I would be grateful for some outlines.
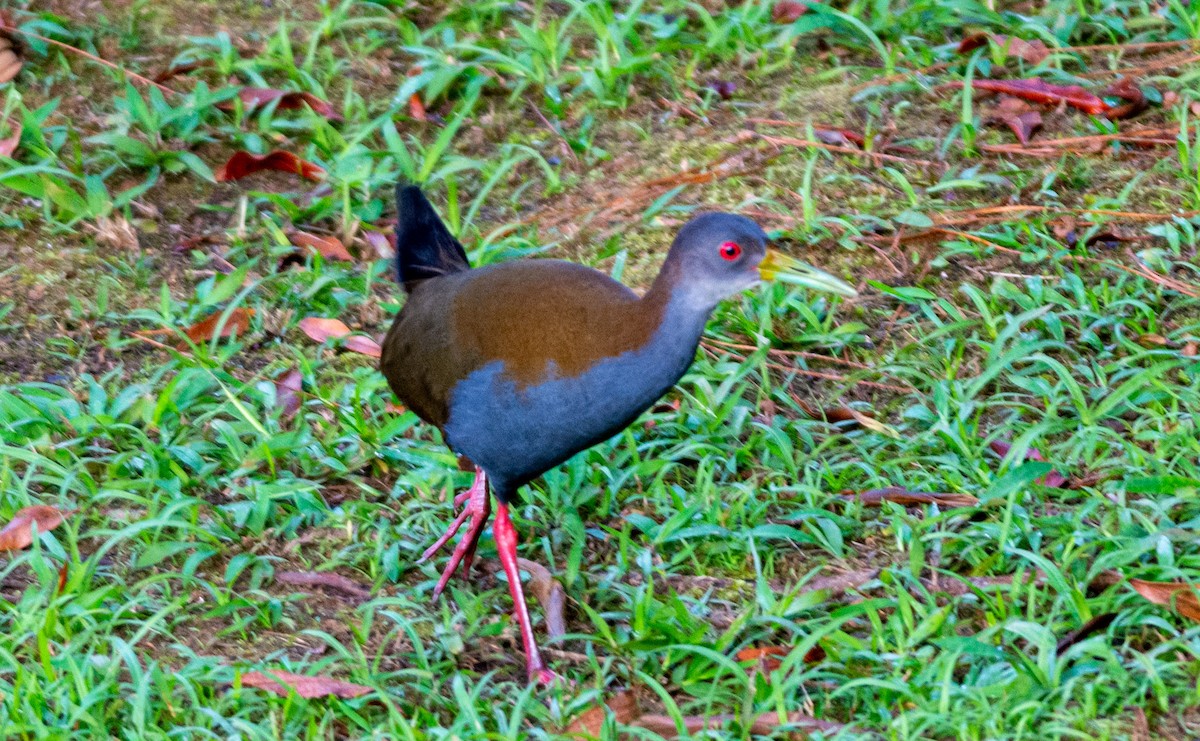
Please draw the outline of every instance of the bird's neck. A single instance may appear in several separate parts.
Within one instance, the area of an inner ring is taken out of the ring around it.
[[[653,338],[649,346],[653,348],[653,362],[660,365],[667,375],[674,375],[667,385],[672,385],[686,370],[691,363],[708,319],[716,304],[705,297],[695,295],[677,281],[674,272],[677,268],[668,262],[648,292],[639,301],[639,310],[652,314],[656,319]]]

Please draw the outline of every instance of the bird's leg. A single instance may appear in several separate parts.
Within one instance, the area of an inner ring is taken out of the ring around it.
[[[490,498],[488,490],[486,473],[476,466],[476,475],[472,486],[455,499],[455,504],[461,504],[465,498],[466,503],[461,512],[443,535],[423,553],[418,563],[426,561],[452,538],[469,517],[471,521],[468,530],[455,548],[433,592],[435,600],[441,594],[449,580],[461,562],[464,566],[464,578],[468,575],[477,543],[486,525],[490,512]]]
[[[517,550],[518,537],[510,518],[507,504],[502,502],[498,504],[493,531],[500,559],[508,580],[527,660],[527,669],[529,681],[544,685],[552,684],[559,677],[547,668],[541,657],[535,641],[519,573]]]

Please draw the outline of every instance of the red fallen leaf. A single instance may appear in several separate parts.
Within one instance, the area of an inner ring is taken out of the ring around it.
[[[739,651],[736,655],[736,660],[740,662],[755,662],[763,673],[769,673],[779,668],[782,664],[782,660],[791,653],[792,648],[783,646],[764,646],[762,647],[750,647]],[[807,651],[804,657],[804,663],[817,663],[826,659],[826,653],[823,648],[818,645]]]
[[[1014,97],[1004,96],[997,105],[990,116],[991,121],[1007,125],[1014,133],[1022,145],[1027,145],[1031,136],[1042,124],[1042,116],[1025,101]]]
[[[808,11],[808,6],[804,3],[791,0],[780,0],[772,7],[772,19],[775,23],[784,24],[789,24],[795,21]]]
[[[618,724],[627,725],[639,717],[640,711],[636,698],[631,691],[621,691],[608,699],[604,705],[593,706],[580,715],[565,729],[564,733],[569,736],[589,738],[600,738],[607,713],[611,710]]]
[[[415,92],[409,96],[408,104],[410,117],[421,122],[427,121],[427,114],[426,107],[419,94]],[[413,66],[406,75],[409,77],[414,77],[422,73],[422,66]]]
[[[33,528],[35,523],[39,534],[48,532],[59,526],[70,512],[64,512],[55,507],[47,505],[33,505],[18,510],[11,521],[0,530],[0,551],[10,551],[24,549],[33,543]]]
[[[374,250],[377,256],[381,259],[391,259],[395,256],[395,252],[390,235],[382,231],[378,231],[370,229],[364,229],[363,234],[363,238]]]
[[[1130,118],[1146,110],[1149,106],[1149,102],[1141,88],[1129,77],[1124,77],[1105,88],[1100,94],[1105,97],[1117,98],[1125,102],[1119,105],[1111,106],[1104,116],[1112,120]]]
[[[1097,615],[1079,628],[1068,633],[1059,640],[1056,646],[1056,655],[1061,655],[1067,648],[1080,642],[1097,632],[1104,630],[1116,619],[1117,613],[1108,612]]]
[[[1181,352],[1184,357],[1195,357],[1200,351],[1200,344],[1194,341],[1192,341],[1185,344]]]
[[[362,335],[352,335],[346,339],[344,346],[347,350],[372,357],[378,358],[381,357],[382,349],[378,342],[372,338]]]
[[[203,320],[184,329],[184,333],[192,342],[197,344],[209,341],[218,337],[224,338],[236,334],[243,335],[248,331],[251,317],[256,313],[253,309],[241,308],[235,308],[229,314],[222,327],[219,327],[225,312],[215,313]]]
[[[356,697],[373,692],[373,688],[325,677],[300,675],[280,670],[269,670],[270,673],[250,672],[242,676],[242,685],[268,691],[286,698],[293,689],[300,697],[308,699],[333,696],[344,699]]]
[[[714,80],[708,83],[707,87],[715,92],[723,100],[728,100],[733,97],[737,89],[737,85],[733,81],[727,80]]]
[[[857,500],[865,506],[871,506],[878,507],[885,501],[896,503],[905,506],[924,504],[937,504],[943,508],[968,507],[977,505],[978,501],[975,497],[962,493],[913,492],[900,487],[885,487],[842,496],[842,498],[852,501]]]
[[[303,385],[303,374],[298,369],[293,369],[275,382],[276,396],[276,401],[283,411],[283,418],[288,419],[295,415],[301,407],[300,393]]]
[[[406,412],[408,408],[389,400],[385,405],[384,410],[389,413],[402,414]]]
[[[0,140],[0,156],[11,157],[14,153],[20,142],[23,129],[21,123],[11,123],[12,132],[10,136]]]
[[[247,87],[239,90],[238,97],[249,111],[277,101],[277,110],[294,110],[306,106],[319,115],[331,120],[338,121],[342,120],[341,115],[335,111],[329,103],[310,93],[299,91],[288,91],[269,88]],[[223,110],[230,110],[234,107],[231,101],[225,101],[216,106]]]
[[[1200,621],[1200,600],[1197,599],[1196,586],[1185,582],[1153,582],[1130,578],[1129,583],[1139,594],[1152,603],[1170,607],[1179,614],[1194,621]]]
[[[852,145],[862,148],[865,143],[865,138],[862,134],[846,129],[832,129],[813,127],[814,135],[818,141],[826,144],[842,146],[847,146]]]
[[[302,331],[313,340],[324,342],[330,339],[346,338],[344,345],[346,350],[373,357],[380,357],[382,350],[378,342],[372,338],[362,335],[351,335],[351,331],[341,320],[330,318],[307,317],[300,321],[299,325]]]
[[[990,41],[1011,56],[1035,65],[1047,58],[1051,52],[1044,42],[1037,39],[1030,41],[1016,37],[983,33],[977,33],[966,37],[961,41],[957,50],[958,54],[966,54],[985,45]]]
[[[348,251],[340,239],[332,236],[322,236],[296,230],[288,234],[289,240],[296,246],[313,248],[326,259],[342,261],[353,261],[353,257]]]
[[[310,180],[319,180],[327,173],[324,169],[315,164],[302,159],[290,152],[276,150],[264,155],[255,155],[245,151],[238,151],[223,165],[215,172],[215,180],[222,182],[239,179],[263,170],[274,170],[293,173]]]
[[[1037,78],[1002,80],[974,79],[971,84],[975,89],[1010,95],[1043,104],[1052,105],[1064,103],[1092,115],[1102,115],[1110,108],[1101,98],[1080,86],[1066,86],[1054,85]],[[962,83],[956,82],[950,84],[961,87]]]
[[[195,70],[208,67],[212,65],[212,60],[197,60],[180,64],[176,64],[172,65],[154,77],[154,81],[158,83],[163,83],[177,76],[189,73]]]
[[[1061,488],[1067,481],[1067,477],[1056,471],[1052,471],[1035,482],[1051,488]],[[1007,456],[1012,447],[1012,443],[1000,438],[989,443],[990,449],[1001,457]],[[1036,448],[1029,448],[1026,453],[1026,459],[1039,462],[1046,462],[1045,457]]]
[[[316,341],[323,342],[329,339],[335,339],[347,336],[351,331],[342,321],[332,318],[306,317],[299,322],[299,327],[307,336]]]
[[[746,730],[750,735],[771,736],[782,725],[794,726],[804,731],[819,731],[825,734],[835,734],[847,727],[843,723],[816,719],[798,712],[787,712],[781,721],[778,712],[764,712],[749,721],[749,726]],[[679,737],[675,721],[671,716],[662,714],[647,714],[639,717],[629,725],[649,730],[665,738],[673,739]],[[692,735],[707,730],[720,728],[737,717],[731,714],[717,714],[708,716],[683,716],[682,721],[686,733]],[[741,719],[745,724],[748,719]]]
[[[15,78],[23,66],[22,51],[21,47],[11,35],[0,31],[0,84],[8,82]],[[0,23],[0,27],[13,27],[9,23]]]
[[[68,576],[68,569],[69,563],[64,563],[60,569],[55,594],[57,595],[62,593],[66,584]]]

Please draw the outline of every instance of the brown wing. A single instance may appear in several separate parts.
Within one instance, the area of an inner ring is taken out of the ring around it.
[[[495,361],[503,362],[508,374],[521,385],[533,384],[552,372],[563,377],[576,376],[600,360],[637,348],[649,340],[662,316],[661,306],[646,304],[629,289],[594,269],[562,261],[536,260],[495,265],[418,283],[384,342],[381,368],[398,397],[424,420],[441,427],[446,422],[450,394],[456,384],[477,369]]]

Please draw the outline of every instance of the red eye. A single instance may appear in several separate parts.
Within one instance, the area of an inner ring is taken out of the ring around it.
[[[736,260],[742,254],[742,248],[735,242],[729,241],[722,244],[719,251],[722,258],[728,261]]]

